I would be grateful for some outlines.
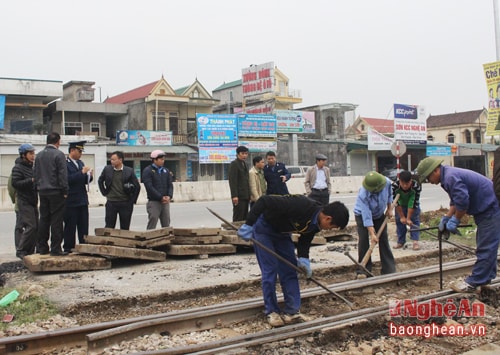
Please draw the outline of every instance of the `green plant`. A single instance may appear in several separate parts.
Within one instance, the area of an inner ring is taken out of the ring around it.
[[[45,320],[58,313],[57,309],[48,301],[41,296],[31,296],[25,299],[22,297],[25,290],[18,290],[21,296],[15,301],[5,307],[0,307],[0,314],[2,318],[8,314],[14,315],[14,320],[9,323],[0,323],[0,330],[6,330],[11,325],[19,325],[34,322],[38,320]],[[0,293],[0,298],[12,291],[12,289],[2,289]]]

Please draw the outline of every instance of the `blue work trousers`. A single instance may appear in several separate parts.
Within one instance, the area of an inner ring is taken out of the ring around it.
[[[278,304],[276,292],[276,284],[278,276],[284,298],[284,313],[293,314],[299,312],[301,303],[299,283],[296,270],[276,258],[267,251],[262,249],[258,245],[254,245],[256,256],[262,275],[262,289],[266,315],[274,312],[281,313],[281,310]],[[295,247],[292,241],[290,233],[282,233],[276,232],[270,224],[266,222],[261,215],[253,227],[253,238],[293,264],[297,266],[297,260],[295,254]]]
[[[398,239],[398,244],[404,245],[406,241],[407,225],[401,223],[399,215],[396,210],[395,214],[397,235]],[[412,224],[411,229],[420,229],[420,212],[421,212],[420,208],[415,208],[411,217]],[[420,231],[410,231],[410,239],[415,241],[419,241]],[[408,216],[408,208],[401,206],[404,216]]]
[[[496,209],[493,212],[484,213],[479,217],[475,215],[475,221],[477,225],[476,240],[476,257],[477,259],[472,269],[472,273],[467,277],[465,281],[472,286],[478,286],[487,284],[496,277],[497,269],[497,256],[500,238],[500,210]]]

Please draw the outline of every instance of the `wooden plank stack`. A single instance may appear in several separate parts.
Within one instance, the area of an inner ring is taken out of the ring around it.
[[[145,231],[134,231],[105,228],[95,228],[95,236],[85,236],[86,244],[79,244],[74,249],[79,253],[107,256],[136,259],[144,260],[163,261],[166,259],[166,252],[151,249],[166,246],[170,243],[173,238],[172,233],[172,227],[158,229]]]
[[[174,228],[174,238],[168,248],[166,254],[180,256],[191,255],[200,258],[207,258],[209,254],[229,254],[236,253],[236,246],[229,243],[222,242],[223,237],[220,233],[220,228]]]

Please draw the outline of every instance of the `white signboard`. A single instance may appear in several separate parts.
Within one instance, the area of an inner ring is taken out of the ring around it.
[[[370,127],[368,127],[368,150],[380,151],[387,150],[387,151],[391,150],[391,146],[394,142],[393,138],[384,135],[375,130]]]
[[[426,123],[426,114],[424,106],[410,105],[394,104],[394,131],[395,139],[408,144],[426,144],[427,140]]]
[[[274,83],[274,63],[272,62],[259,65],[253,65],[247,68],[242,69],[242,83],[243,97],[247,97],[255,95],[259,95],[265,93],[273,91]]]

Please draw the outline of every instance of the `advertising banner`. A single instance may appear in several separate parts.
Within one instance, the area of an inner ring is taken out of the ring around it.
[[[5,111],[5,106],[6,98],[4,95],[0,95],[0,129],[4,129]]]
[[[451,151],[451,146],[427,146],[426,149],[426,156],[451,156],[452,152]]]
[[[121,130],[117,131],[116,138],[116,144],[123,146],[172,146],[172,131],[163,131],[131,130]]]
[[[425,109],[423,106],[412,105],[394,104],[394,130],[395,140],[402,141],[407,144],[426,144],[427,140],[426,119],[427,119]]]
[[[243,97],[247,97],[255,95],[258,95],[274,91],[273,90],[274,74],[274,63],[272,62],[262,64],[258,65],[253,65],[249,67],[242,69],[242,83]]]
[[[492,63],[488,63],[483,65],[485,75],[486,83],[488,94],[488,115],[486,127],[486,135],[491,136],[496,135],[500,135],[500,62],[494,62]]]
[[[199,148],[199,164],[219,163],[228,164],[236,158],[236,148],[211,148],[205,147],[207,148]]]
[[[375,130],[370,127],[368,127],[368,150],[371,151],[382,151],[387,150],[387,151],[391,150],[391,146],[395,140],[392,138],[384,135]]]
[[[276,119],[277,125],[277,133],[315,133],[315,117],[314,112],[301,111],[281,110],[275,110]]]
[[[238,137],[270,137],[275,138],[277,137],[276,124],[276,117],[273,115],[244,114],[243,114],[237,114],[238,122]]]
[[[275,140],[252,139],[251,138],[245,139],[246,138],[241,139],[240,137],[239,145],[242,145],[247,147],[251,153],[259,152],[264,153],[268,152],[269,151],[276,151],[277,149],[277,141]]]
[[[198,143],[199,147],[216,147],[233,148],[233,151],[237,146],[238,141],[237,132],[237,117],[233,114],[201,114],[197,113],[196,115],[198,132]]]

